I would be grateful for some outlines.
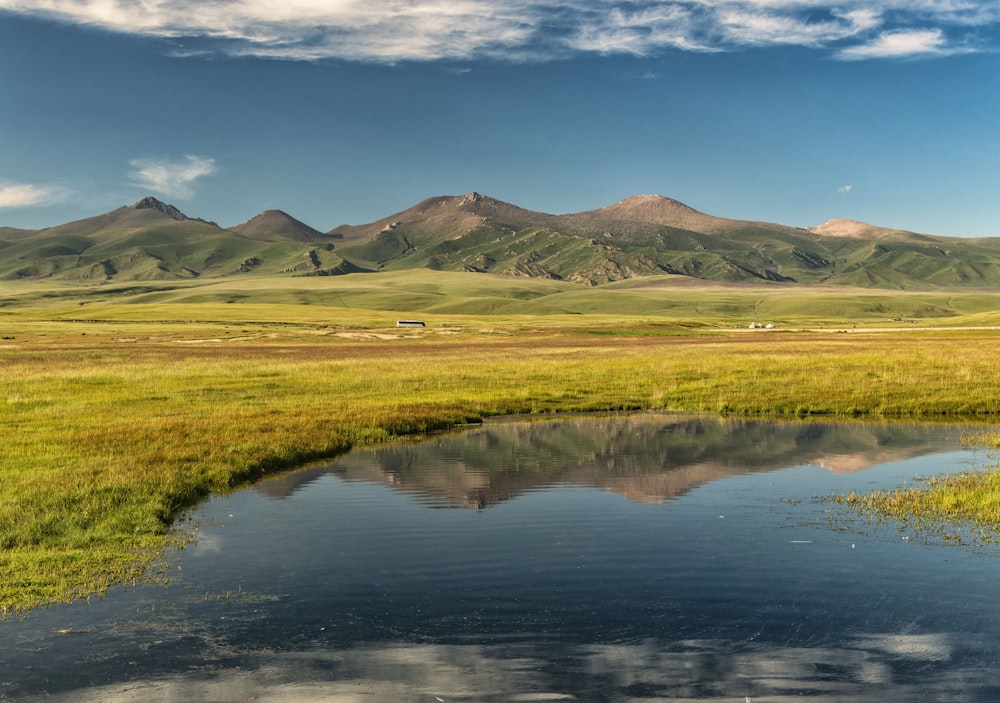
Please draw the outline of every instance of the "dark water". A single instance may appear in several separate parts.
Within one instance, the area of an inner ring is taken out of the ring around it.
[[[914,477],[972,468],[988,460],[959,443],[963,428],[913,425],[768,423],[646,415],[533,422],[500,422],[423,443],[355,452],[336,462],[290,474],[200,506],[185,526],[196,534],[195,544],[169,558],[169,585],[116,590],[103,599],[36,612],[25,620],[0,623],[0,700],[93,702],[388,701],[1000,701],[1000,548],[988,546],[957,547],[892,526],[871,526],[813,497],[913,482]]]

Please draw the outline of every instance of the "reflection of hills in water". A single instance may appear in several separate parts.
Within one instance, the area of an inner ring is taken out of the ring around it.
[[[574,484],[605,489],[638,501],[664,501],[680,495],[695,487],[726,476],[812,464],[837,472],[860,470],[884,462],[905,459],[940,450],[942,439],[959,439],[956,427],[911,424],[791,422],[747,420],[684,415],[636,415],[491,422],[463,433],[436,437],[421,443],[354,450],[336,463],[288,474],[256,485],[258,491],[272,497],[283,497],[328,472],[343,479],[378,482],[419,495],[441,506],[485,508],[532,490],[556,484]]]

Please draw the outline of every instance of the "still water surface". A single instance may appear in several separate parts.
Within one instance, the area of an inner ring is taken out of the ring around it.
[[[105,702],[326,701],[737,701],[1000,701],[1000,548],[956,547],[891,526],[871,526],[814,497],[914,482],[914,477],[970,469],[987,460],[960,443],[961,428],[952,426],[746,422],[687,416],[641,415],[528,422],[502,421],[417,444],[359,450],[329,464],[289,474],[199,506],[184,526],[196,535],[193,545],[169,556],[169,584],[116,590],[100,600],[51,608],[0,625],[0,700]]]

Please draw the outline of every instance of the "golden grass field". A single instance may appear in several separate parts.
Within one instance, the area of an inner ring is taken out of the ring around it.
[[[212,491],[224,491],[270,473],[341,453],[356,445],[433,431],[501,414],[631,410],[668,410],[761,415],[996,420],[1000,411],[1000,333],[987,329],[887,325],[884,318],[817,320],[799,312],[775,330],[736,329],[754,292],[733,294],[738,313],[713,319],[620,314],[508,316],[479,313],[433,317],[426,329],[396,329],[394,319],[414,316],[414,310],[335,307],[254,300],[232,304],[200,301],[92,302],[82,305],[30,296],[0,310],[0,598],[0,611],[8,613],[99,593],[112,585],[155,576],[165,546],[183,537],[170,529],[181,512]],[[992,316],[981,302],[969,320],[989,324]]]

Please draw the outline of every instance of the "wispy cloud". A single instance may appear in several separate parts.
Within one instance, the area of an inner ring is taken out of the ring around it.
[[[851,192],[854,188],[854,186],[849,184],[837,188],[837,192],[840,193],[847,193]]]
[[[937,56],[961,53],[968,50],[955,46],[950,46],[942,30],[938,29],[885,32],[866,44],[844,48],[838,52],[838,57],[845,60],[857,60],[877,58],[904,58],[926,56]]]
[[[580,9],[574,13],[570,23],[561,39],[563,46],[573,51],[618,54],[649,55],[667,48],[697,51],[714,51],[719,49],[706,40],[703,14],[687,3],[648,3],[620,4],[610,3],[608,7],[596,7],[589,10]]]
[[[0,183],[0,208],[13,208],[52,204],[54,202],[64,199],[66,193],[63,189],[53,186],[46,186],[27,184]]]
[[[842,12],[833,9],[829,18],[816,21],[773,8],[760,9],[737,5],[731,8],[722,8],[717,15],[720,22],[720,29],[728,40],[735,44],[764,46],[771,45],[792,45],[810,47],[822,47],[841,40],[853,37],[879,26],[882,22],[880,14],[868,8]]]
[[[214,173],[216,169],[215,159],[190,155],[186,155],[182,160],[176,161],[165,159],[137,159],[130,162],[133,169],[129,175],[134,185],[162,195],[178,198],[190,198],[193,194],[192,184],[198,179]]]
[[[824,50],[843,60],[940,56],[969,51],[969,34],[981,29],[980,36],[995,36],[1000,24],[1000,2],[977,0],[381,0],[375,4],[366,0],[226,0],[218,2],[187,0],[0,0],[0,11],[42,16],[123,32],[172,39],[178,57],[210,54],[249,55],[294,60],[337,59],[380,63],[487,58],[516,61],[546,60],[581,53],[649,55],[668,50],[723,51],[753,47],[792,45]]]

